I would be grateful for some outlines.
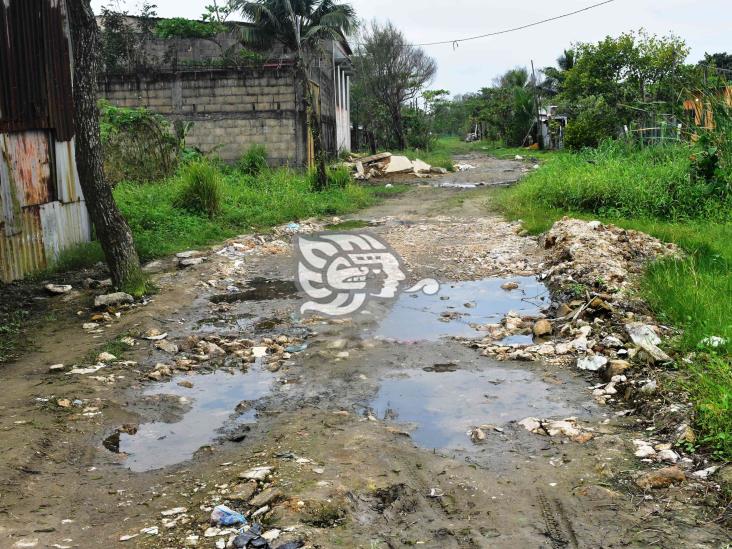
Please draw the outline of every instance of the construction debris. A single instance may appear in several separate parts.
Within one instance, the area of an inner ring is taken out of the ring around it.
[[[396,156],[388,152],[378,154],[365,157],[352,156],[349,162],[344,163],[345,166],[353,170],[355,179],[364,181],[393,174],[412,175],[419,177],[428,177],[432,174],[439,175],[443,175],[447,173],[446,169],[439,167],[434,167],[419,159],[412,161],[405,156]]]

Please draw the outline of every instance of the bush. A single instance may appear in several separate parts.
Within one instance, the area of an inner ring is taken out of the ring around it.
[[[104,155],[105,175],[112,184],[127,181],[145,182],[167,178],[173,174],[177,167],[180,142],[174,133],[167,119],[144,108],[131,108],[117,107],[105,101],[100,101],[100,130]]]
[[[588,147],[595,148],[603,141],[617,136],[616,118],[615,112],[609,107],[604,98],[591,96],[582,100],[578,107],[578,115],[568,122],[565,132],[564,143],[566,147],[572,150],[580,150]]]
[[[213,218],[220,212],[223,196],[221,173],[213,164],[207,161],[195,161],[186,166],[182,171],[181,176],[183,183],[183,188],[175,202],[176,207],[184,209]]]
[[[267,153],[266,148],[262,145],[252,145],[237,163],[237,169],[245,175],[253,176],[257,176],[269,168],[267,160]]]

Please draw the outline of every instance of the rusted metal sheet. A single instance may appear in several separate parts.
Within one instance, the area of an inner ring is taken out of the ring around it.
[[[55,142],[55,163],[57,196],[58,200],[64,203],[76,202],[82,199],[83,195],[81,190],[79,178],[75,160],[75,139],[70,141],[62,142]]]
[[[53,202],[39,206],[44,249],[47,260],[51,262],[58,258],[60,252],[79,243],[89,241],[91,234],[90,223],[86,207],[84,202],[65,203],[57,202]]]
[[[21,278],[27,274],[45,268],[47,264],[41,223],[39,206],[32,206],[23,209],[19,212],[18,219],[20,231],[11,236],[3,235],[0,231],[0,279],[6,283]]]
[[[51,162],[48,133],[44,131],[28,131],[18,133],[0,134],[0,153],[3,157],[0,161],[6,164],[6,172],[9,179],[7,183],[14,200],[18,202],[21,207],[39,205],[54,200],[54,185],[51,178]]]
[[[62,0],[1,0],[0,5],[0,96],[0,132],[19,131],[33,129],[53,129],[59,141],[69,141],[74,134],[74,118],[70,47]]]

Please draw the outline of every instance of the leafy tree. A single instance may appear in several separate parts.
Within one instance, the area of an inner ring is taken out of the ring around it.
[[[724,53],[715,53],[713,54],[705,53],[704,60],[700,63],[707,66],[712,66],[723,71],[728,71],[732,72],[732,54]]]
[[[204,22],[192,20],[180,17],[163,19],[158,22],[154,33],[160,38],[166,39],[175,38],[204,39],[209,39],[213,38],[224,29],[218,22]]]
[[[320,117],[317,111],[316,96],[310,82],[311,62],[321,50],[321,41],[326,40],[342,41],[355,25],[355,12],[350,4],[338,3],[333,0],[234,0],[232,6],[241,11],[252,25],[240,28],[243,43],[264,47],[279,43],[295,55],[295,74],[303,99],[304,106],[313,138],[315,152],[317,189],[324,189],[328,183],[326,167],[326,154],[323,143]]]
[[[132,15],[138,19],[136,26],[130,25],[128,19],[131,15],[128,11],[120,10],[116,5],[110,4],[101,8],[102,31],[101,36],[101,63],[106,71],[133,71],[154,61],[148,57],[148,43],[154,36],[157,13],[157,5],[144,0],[139,9],[139,13]]]
[[[380,24],[374,21],[362,34],[360,39],[361,45],[354,60],[359,80],[369,94],[388,112],[395,146],[403,150],[407,144],[403,112],[405,106],[415,99],[435,75],[437,68],[435,61],[425,53],[423,49],[409,45],[403,33],[390,23]]]

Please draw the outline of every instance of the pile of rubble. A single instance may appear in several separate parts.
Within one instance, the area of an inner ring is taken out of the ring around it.
[[[409,174],[418,177],[427,177],[432,174],[443,175],[447,173],[446,169],[439,167],[434,167],[418,159],[414,161],[409,160],[406,156],[395,156],[388,152],[385,152],[374,155],[365,157],[352,156],[349,161],[343,164],[353,170],[355,179],[364,181],[373,178],[383,177],[394,174]]]
[[[186,507],[177,507],[161,511],[159,520],[137,532],[120,536],[119,541],[124,542],[142,536],[158,536],[166,541],[175,542],[177,547],[194,547],[282,549],[297,549],[306,545],[302,539],[306,534],[303,523],[282,529],[264,526],[274,509],[292,508],[303,509],[307,503],[300,501],[290,501],[278,485],[273,466],[259,466],[242,472],[228,483],[217,485],[212,491],[209,487],[207,501],[197,510],[191,511]],[[307,458],[298,458],[297,464],[312,464]],[[206,484],[200,483],[193,492],[207,488]]]
[[[212,361],[220,361],[229,364],[231,360],[237,361],[244,367],[259,361],[265,364],[267,369],[272,372],[278,371],[293,354],[306,350],[307,346],[303,339],[281,335],[275,338],[263,338],[258,341],[231,337],[209,336],[202,338],[190,336],[176,344],[163,338],[154,344],[157,349],[172,356],[173,360],[157,363],[153,370],[147,374],[148,378],[158,381],[172,376],[177,372],[187,372],[198,368]]]

